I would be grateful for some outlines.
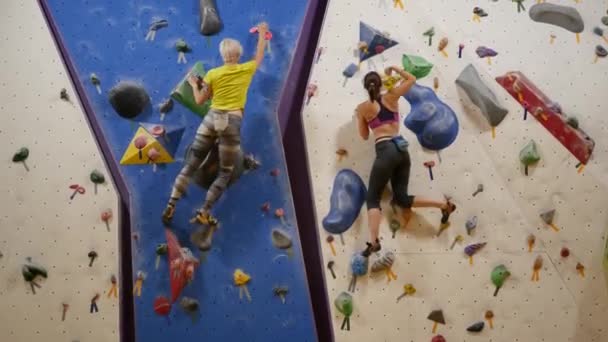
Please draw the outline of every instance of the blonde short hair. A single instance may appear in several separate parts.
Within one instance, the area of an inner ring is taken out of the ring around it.
[[[241,45],[238,41],[234,39],[226,38],[221,41],[219,46],[219,50],[221,55],[224,62],[233,63],[238,62],[243,52],[243,49]]]

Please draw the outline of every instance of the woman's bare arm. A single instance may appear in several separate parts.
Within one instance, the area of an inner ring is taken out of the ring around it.
[[[190,76],[188,79],[188,83],[191,85],[195,102],[200,105],[206,102],[211,96],[212,90],[211,92],[211,87],[207,84],[203,82],[203,87],[199,91],[198,84],[198,78],[194,76]]]
[[[391,89],[387,94],[398,99],[400,97],[407,93],[412,87],[416,81],[416,77],[403,69],[395,66],[393,66],[386,69],[388,75],[393,71],[399,74],[402,78],[401,83],[397,86]]]

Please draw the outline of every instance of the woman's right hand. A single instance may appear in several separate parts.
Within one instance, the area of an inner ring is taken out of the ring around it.
[[[259,35],[263,37],[265,36],[269,29],[268,23],[264,22],[261,23],[257,25]]]

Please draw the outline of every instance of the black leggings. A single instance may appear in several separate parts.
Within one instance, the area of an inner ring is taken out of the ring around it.
[[[415,196],[408,195],[408,186],[411,163],[409,154],[406,148],[402,151],[398,147],[394,140],[385,140],[375,144],[376,156],[370,175],[366,202],[368,210],[377,208],[380,209],[380,202],[382,194],[387,184],[390,180],[393,192],[393,203],[403,208],[411,208]]]

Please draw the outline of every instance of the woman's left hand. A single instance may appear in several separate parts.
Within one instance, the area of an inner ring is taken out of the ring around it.
[[[199,80],[197,76],[192,75],[188,77],[188,82],[194,89],[198,89],[198,84]]]

